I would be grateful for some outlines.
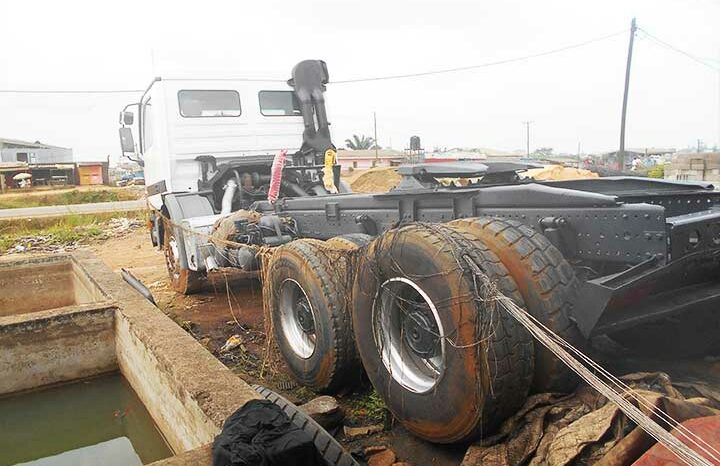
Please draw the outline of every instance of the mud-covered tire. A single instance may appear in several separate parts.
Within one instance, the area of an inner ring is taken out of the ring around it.
[[[359,258],[353,290],[353,325],[357,346],[370,381],[396,419],[417,436],[436,443],[464,442],[490,432],[522,405],[528,392],[533,372],[533,347],[530,335],[508,315],[493,307],[493,302],[478,299],[481,292],[477,268],[483,271],[509,294],[521,300],[502,264],[487,251],[479,250],[459,232],[441,225],[413,224],[389,231],[372,241]],[[428,348],[427,342],[417,351],[418,340],[413,325],[420,320],[425,322],[421,336],[434,335]],[[394,315],[411,317],[397,324],[403,331],[391,330]],[[435,320],[435,327],[427,317],[428,312]],[[389,362],[393,352],[401,356]]]
[[[351,233],[349,234],[340,235],[327,240],[326,244],[331,247],[342,249],[356,249],[367,245],[373,238],[372,236],[362,233]]]
[[[579,284],[572,268],[564,258],[562,254],[544,235],[516,221],[489,217],[459,219],[449,223],[452,228],[461,229],[468,232],[481,241],[498,256],[514,279],[529,311],[532,315],[551,330],[573,345],[582,347],[585,341],[575,324],[571,319],[572,309],[576,299]],[[550,391],[569,392],[577,386],[578,380],[574,373],[557,358],[554,354],[537,343],[535,353],[535,374],[533,382],[533,390],[537,392]]]
[[[165,224],[163,230],[163,251],[165,256],[167,269],[172,289],[176,292],[185,295],[193,294],[201,290],[203,283],[203,276],[198,272],[183,267],[180,258],[176,255],[184,253],[184,249],[173,248],[172,244],[180,244],[183,240],[181,229]]]
[[[293,424],[307,433],[311,436],[316,447],[322,458],[326,461],[328,466],[360,466],[360,464],[342,447],[338,441],[321,426],[309,416],[292,403],[277,393],[267,388],[257,385],[252,386],[261,396],[279,406],[288,416]]]
[[[323,393],[334,393],[362,375],[362,371],[355,347],[351,319],[347,306],[348,302],[347,260],[339,251],[328,247],[320,240],[297,240],[276,248],[270,261],[267,277],[269,287],[272,324],[275,339],[292,375],[302,385]]]

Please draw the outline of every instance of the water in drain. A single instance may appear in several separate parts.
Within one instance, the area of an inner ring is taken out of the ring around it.
[[[120,374],[111,374],[12,396],[0,398],[0,466],[22,465],[27,466],[74,466],[80,464],[100,464],[108,466],[138,466],[171,456],[172,452],[164,440],[146,409],[127,382]]]

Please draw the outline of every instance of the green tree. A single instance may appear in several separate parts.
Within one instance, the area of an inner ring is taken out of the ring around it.
[[[362,135],[359,136],[354,134],[351,139],[346,139],[345,143],[347,148],[354,150],[365,150],[373,148],[376,146],[375,142],[373,138]]]

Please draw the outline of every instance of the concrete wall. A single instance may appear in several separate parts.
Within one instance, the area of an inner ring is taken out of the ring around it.
[[[87,253],[78,253],[74,257],[64,256],[18,261],[14,264],[0,263],[0,280],[7,280],[13,269],[35,266],[38,276],[57,267],[66,267],[69,260],[76,284],[90,291],[99,301],[56,309],[0,317],[0,395],[90,376],[119,369],[138,395],[175,453],[191,452],[170,460],[170,464],[211,465],[208,445],[220,430],[225,419],[249,400],[261,398],[250,386],[236,376],[195,340],[155,307],[148,302],[97,259]],[[23,292],[18,292],[15,299],[19,299]]]
[[[87,377],[114,370],[118,367],[115,352],[113,323],[116,308],[111,306],[83,305],[71,310],[59,311],[45,311],[29,314],[0,317],[0,395]]]
[[[676,181],[707,181],[715,183],[720,182],[720,153],[715,152],[713,153],[684,153],[676,154],[669,165],[665,165],[665,179]]]
[[[116,351],[119,368],[143,402],[174,450],[178,453],[194,449],[211,442],[220,430],[225,419],[248,400],[261,398],[249,385],[236,376],[186,332],[127,285],[95,257],[82,257],[81,264],[102,290],[115,302],[122,303],[115,321]]]
[[[28,313],[103,300],[102,293],[90,283],[87,277],[82,274],[67,256],[56,256],[49,259],[24,259],[10,263],[0,263],[0,316]]]

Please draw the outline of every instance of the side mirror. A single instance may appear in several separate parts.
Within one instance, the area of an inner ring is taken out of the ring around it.
[[[127,111],[123,111],[120,115],[121,119],[120,117],[122,123],[127,126],[131,126],[134,122],[134,116],[133,112]]]
[[[126,127],[119,128],[119,132],[121,147],[123,153],[135,153],[135,145],[133,135],[131,129]]]

